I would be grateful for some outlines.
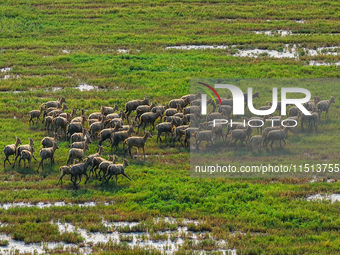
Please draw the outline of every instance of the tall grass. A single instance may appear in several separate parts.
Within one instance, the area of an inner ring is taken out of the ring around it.
[[[127,101],[148,95],[155,103],[165,103],[190,92],[190,78],[339,78],[338,66],[309,66],[309,60],[337,63],[340,57],[336,55],[309,56],[302,48],[315,49],[322,46],[338,46],[339,38],[338,1],[308,1],[290,2],[279,0],[269,2],[257,1],[184,1],[180,2],[166,1],[92,1],[5,0],[0,5],[0,68],[11,67],[9,72],[0,72],[0,91],[26,91],[19,93],[0,93],[0,146],[13,143],[18,135],[25,145],[31,136],[36,143],[35,148],[39,152],[40,140],[48,134],[41,124],[29,127],[27,113],[44,102],[65,95],[69,108],[84,109],[89,113],[99,110],[102,105],[112,106],[116,102],[122,110]],[[61,234],[51,221],[61,220],[83,226],[90,231],[107,231],[101,224],[102,218],[109,221],[143,221],[139,227],[122,229],[123,232],[153,230],[172,230],[178,225],[164,223],[152,224],[153,217],[171,217],[201,219],[203,223],[188,226],[192,231],[200,230],[211,231],[213,237],[227,239],[227,246],[245,254],[301,253],[334,254],[339,253],[339,206],[330,202],[308,202],[304,199],[309,195],[319,193],[339,193],[339,184],[322,181],[311,183],[306,179],[201,179],[189,178],[189,151],[169,142],[156,143],[155,138],[147,140],[146,151],[150,155],[145,162],[129,159],[130,166],[125,169],[132,181],[119,177],[117,184],[100,185],[99,181],[91,178],[88,184],[80,183],[80,190],[75,190],[66,176],[63,187],[55,186],[60,175],[58,168],[66,163],[68,155],[68,142],[61,141],[55,155],[55,165],[45,167],[42,174],[36,174],[37,163],[33,160],[31,169],[5,167],[0,170],[0,203],[23,202],[52,202],[61,201],[79,203],[89,201],[110,202],[109,207],[102,204],[92,207],[53,207],[41,209],[34,207],[0,209],[0,222],[9,224],[0,227],[0,231],[11,234],[12,238],[30,243],[34,242],[63,241],[73,243],[83,242],[77,233]],[[288,160],[297,163],[318,163],[323,160],[338,161],[339,93],[335,85],[325,88],[311,83],[310,91],[328,99],[332,95],[336,95],[336,104],[331,106],[329,120],[322,117],[318,132],[297,132],[291,135],[283,152],[254,152],[229,150],[228,161],[238,166],[265,162],[272,163]],[[232,56],[237,49],[274,49],[281,52],[286,44],[298,46],[299,59],[275,59],[264,55],[257,58],[243,58]],[[133,249],[110,242],[93,246],[95,252],[115,252],[121,254],[144,254],[149,252],[139,248]],[[225,50],[165,50],[165,46],[184,45],[237,45]],[[178,253],[183,255],[193,249],[213,250],[217,245],[211,238],[195,244],[187,242]],[[283,37],[254,34],[255,30],[290,30],[297,35]],[[271,86],[259,84],[257,88],[263,92],[256,106],[270,100]],[[99,87],[96,91],[80,92],[73,88],[84,82]],[[90,145],[89,154],[96,152],[98,141]],[[124,154],[121,149],[116,153],[121,160]],[[105,147],[104,157],[108,156],[110,150]],[[154,239],[164,239],[155,234]],[[54,92],[53,87],[62,87]],[[128,52],[117,52],[123,48]]]

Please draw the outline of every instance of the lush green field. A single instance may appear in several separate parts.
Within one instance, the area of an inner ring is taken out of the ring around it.
[[[309,66],[311,60],[334,64],[340,60],[340,55],[330,54],[309,55],[306,49],[339,45],[340,35],[339,27],[340,4],[336,1],[157,1],[52,1],[48,0],[16,1],[4,1],[0,2],[0,68],[12,67],[10,71],[0,73],[0,91],[13,91],[0,94],[0,145],[14,144],[16,135],[26,144],[29,136],[34,139],[37,159],[41,139],[48,135],[41,124],[29,126],[27,113],[45,102],[65,95],[69,109],[86,109],[88,114],[99,110],[101,106],[113,106],[116,102],[123,111],[126,101],[147,96],[154,102],[163,103],[190,93],[190,78],[339,78],[338,65],[320,66]],[[86,185],[81,183],[79,190],[74,190],[67,175],[62,186],[55,186],[59,178],[59,167],[66,164],[68,153],[68,142],[60,141],[53,168],[46,163],[43,172],[36,175],[37,162],[32,161],[32,168],[12,168],[8,165],[0,171],[0,203],[23,202],[54,202],[63,201],[77,203],[95,201],[99,203],[96,207],[20,208],[0,209],[0,222],[9,224],[0,226],[0,231],[11,235],[13,239],[31,243],[45,241],[81,242],[79,236],[60,234],[51,221],[69,222],[92,231],[101,230],[102,219],[110,221],[144,221],[149,231],[166,230],[170,226],[160,226],[151,221],[157,217],[169,217],[199,219],[203,221],[202,228],[211,232],[211,237],[227,241],[225,249],[236,249],[238,254],[340,254],[340,236],[339,203],[306,201],[307,196],[319,193],[325,194],[339,193],[339,182],[328,183],[325,179],[310,183],[308,179],[190,179],[189,162],[189,150],[167,142],[156,143],[156,136],[147,141],[146,152],[148,156],[145,161],[128,158],[131,165],[125,169],[132,181],[119,177],[118,184],[103,185],[92,177]],[[237,152],[232,149],[228,152],[228,160],[236,164],[293,162],[297,164],[304,163],[339,162],[339,103],[340,93],[337,87],[326,89],[311,85],[311,95],[319,94],[325,100],[334,94],[336,103],[331,106],[328,120],[322,115],[318,132],[298,130],[291,134],[283,151],[250,152],[243,148]],[[283,51],[287,43],[290,48],[297,45],[297,58],[271,58],[267,53],[256,57],[236,57],[237,50],[260,49]],[[130,250],[123,246],[109,244],[93,248],[96,253],[141,254],[148,252],[142,249]],[[176,45],[236,45],[227,49],[186,50],[164,49]],[[214,250],[208,241],[194,247],[187,237],[179,253],[185,254],[196,250]],[[260,106],[270,99],[271,86],[258,87],[263,96],[255,105]],[[290,30],[293,34],[288,36],[257,34],[253,31]],[[82,83],[98,86],[99,90],[81,92],[72,88]],[[96,153],[98,141],[90,145],[90,153]],[[116,154],[123,159],[122,145]],[[105,147],[104,157],[110,154],[109,148]],[[54,86],[64,88],[53,92]],[[109,201],[108,207],[101,203]]]

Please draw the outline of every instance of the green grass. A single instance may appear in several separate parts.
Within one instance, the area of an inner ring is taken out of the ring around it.
[[[164,234],[158,233],[154,233],[150,235],[150,239],[152,240],[159,241],[164,241],[168,240],[168,236],[165,232]]]
[[[0,146],[14,143],[17,135],[26,145],[29,136],[34,139],[37,159],[41,139],[48,135],[41,124],[29,127],[27,113],[43,103],[63,95],[67,98],[69,108],[86,109],[88,114],[99,110],[101,106],[113,106],[116,102],[122,110],[127,101],[148,95],[153,102],[162,103],[189,93],[191,78],[339,78],[339,66],[308,66],[309,61],[339,62],[340,57],[332,55],[308,56],[302,48],[314,49],[324,46],[337,46],[340,38],[339,32],[339,2],[309,1],[289,2],[280,0],[272,1],[185,1],[181,2],[161,1],[61,1],[37,0],[27,1],[4,1],[0,6],[0,68],[13,67],[9,73],[0,72],[0,78],[9,75],[20,78],[0,79],[0,91],[24,90],[26,93],[0,93]],[[214,238],[228,241],[227,248],[235,248],[239,254],[292,254],[339,254],[339,207],[337,203],[304,201],[308,195],[319,193],[340,193],[340,184],[322,181],[309,184],[307,179],[280,178],[268,179],[202,179],[190,178],[189,163],[189,151],[169,142],[156,143],[156,138],[147,140],[146,153],[151,156],[144,161],[129,160],[130,166],[125,169],[132,181],[119,176],[117,186],[114,181],[102,186],[93,178],[85,185],[81,182],[79,190],[74,190],[67,175],[62,186],[55,186],[59,177],[59,167],[66,164],[68,153],[67,142],[61,141],[55,155],[55,165],[50,167],[47,160],[43,172],[36,175],[37,162],[32,161],[32,168],[12,168],[8,165],[0,171],[0,203],[21,202],[51,202],[62,201],[76,203],[95,201],[100,203],[94,207],[12,208],[8,210],[0,209],[0,222],[9,224],[1,227],[1,232],[10,234],[12,238],[30,243],[35,242],[64,241],[70,243],[82,243],[82,238],[75,233],[61,234],[51,221],[70,222],[91,232],[108,232],[101,219],[109,221],[140,221],[140,226],[118,228],[121,233],[175,230],[180,223],[153,222],[153,218],[172,217],[203,220],[197,225],[192,224],[187,227],[194,231],[209,231]],[[330,107],[330,119],[321,118],[318,132],[302,132],[298,130],[289,136],[284,151],[249,152],[244,149],[227,151],[228,162],[237,166],[264,163],[293,162],[297,164],[328,162],[338,162],[339,93],[334,82],[332,86],[320,88],[317,83],[312,83],[307,89],[327,100],[332,95],[336,96],[336,103]],[[223,50],[164,50],[168,45],[236,45],[236,49],[265,49],[282,51],[285,45],[298,45],[299,59],[275,59],[264,55],[257,58],[243,58],[231,56],[237,50],[230,48]],[[158,252],[138,248],[130,249],[125,244],[108,243],[92,246],[94,253],[139,254],[157,254]],[[208,238],[196,244],[187,241],[177,254],[185,254],[192,250],[216,250],[216,241]],[[261,100],[254,102],[257,107],[271,98],[271,84],[257,84],[255,88],[261,92]],[[255,34],[254,30],[290,30],[299,34],[284,37]],[[80,92],[70,88],[85,82],[102,88],[98,91]],[[90,145],[90,154],[96,152],[98,140]],[[117,154],[122,162],[123,153],[120,145]],[[109,156],[110,150],[105,147],[104,157]],[[119,53],[117,49],[127,49],[129,53]],[[63,87],[54,93],[52,87]],[[102,202],[111,202],[108,207]],[[306,20],[302,24],[295,20]],[[243,90],[248,84],[241,84]]]
[[[120,235],[120,237],[119,237],[121,242],[132,242],[133,240],[133,236],[131,235]]]
[[[9,241],[7,240],[0,240],[0,246],[8,246],[9,245]]]

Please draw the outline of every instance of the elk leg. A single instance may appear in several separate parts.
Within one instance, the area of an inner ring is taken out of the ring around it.
[[[63,173],[62,175],[59,179],[57,185],[56,183],[56,187],[59,183],[60,182],[62,186],[62,179],[64,175]]]
[[[85,175],[87,179],[86,180],[84,184],[86,184],[89,179],[89,175],[88,177],[87,173],[83,174]]]

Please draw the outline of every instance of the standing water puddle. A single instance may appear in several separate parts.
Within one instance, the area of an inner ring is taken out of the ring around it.
[[[4,75],[4,77],[2,78],[0,78],[0,80],[4,79],[2,80],[13,79],[18,79],[21,77],[18,75]]]
[[[63,202],[47,203],[40,202],[36,204],[31,203],[19,202],[15,202],[13,203],[8,203],[0,204],[0,209],[4,209],[7,210],[11,208],[24,207],[37,207],[41,209],[46,208],[53,206],[57,207],[66,206],[70,206],[89,207],[93,207],[100,204],[105,204],[103,205],[107,206],[110,204],[108,202],[102,203],[91,202],[79,203],[67,203]]]
[[[0,254],[11,254],[10,252],[17,250],[21,253],[27,252],[30,253],[42,254],[46,252],[48,254],[48,249],[52,249],[59,248],[64,250],[71,249],[80,253],[78,254],[91,254],[92,250],[90,246],[100,243],[106,243],[111,241],[117,243],[122,243],[121,238],[127,241],[127,245],[132,248],[136,247],[145,248],[152,248],[167,254],[172,254],[178,250],[185,242],[185,238],[196,244],[208,236],[208,232],[197,232],[189,231],[186,226],[177,227],[175,230],[159,231],[152,234],[148,232],[126,232],[122,233],[118,231],[122,227],[128,227],[132,229],[142,223],[136,222],[111,222],[103,221],[102,224],[110,230],[106,233],[97,232],[91,233],[84,229],[78,228],[69,223],[62,223],[58,222],[51,222],[57,225],[60,233],[78,233],[85,239],[84,244],[81,245],[82,248],[74,244],[67,244],[62,242],[54,243],[46,243],[24,244],[24,242],[14,240],[8,235],[0,235],[0,240],[6,240],[10,243],[5,247],[0,247]],[[236,255],[236,249],[226,249],[227,242],[225,240],[215,241],[215,251],[219,251],[223,254],[229,254]],[[199,224],[198,221],[184,219],[181,224]],[[163,222],[175,223],[177,219],[171,218],[164,218]],[[206,254],[205,250],[197,250],[201,254]],[[162,220],[158,218],[154,222],[156,223]],[[214,240],[211,236],[210,238]]]
[[[340,64],[340,62],[331,63],[321,62],[316,61],[312,60],[310,62],[309,60],[309,65],[312,66],[334,66],[332,65],[339,66]]]
[[[98,86],[94,86],[86,83],[83,83],[76,87],[70,87],[68,88],[80,90],[81,92],[86,91],[96,90],[99,91],[106,91],[109,89],[105,88],[99,88]],[[67,87],[48,87],[50,88],[45,88],[45,91],[48,92],[56,92],[64,89]],[[24,93],[27,91],[25,90],[17,90],[13,91],[7,90],[5,91],[0,91],[0,93],[13,93],[15,94],[20,93]],[[114,88],[110,88],[110,90],[115,91],[117,91],[121,89],[117,86],[112,87]],[[7,77],[8,75],[5,75],[5,77],[0,79],[15,78],[19,78],[19,76],[17,77],[11,76],[9,75],[11,77]],[[39,91],[39,89],[30,88],[29,91]],[[68,77],[71,78],[73,77]]]
[[[254,31],[256,35],[257,34],[262,34],[271,36],[274,35],[282,35],[280,36],[295,35],[290,31],[292,30],[276,30],[274,31],[268,30],[264,31]]]
[[[1,91],[1,93],[11,93],[16,94],[20,93],[24,93],[27,91]]]
[[[317,194],[315,195],[314,195],[307,197],[307,201],[316,201],[331,200],[331,203],[340,202],[340,194],[336,194],[326,195]]]
[[[35,254],[50,254],[48,250],[55,249],[72,250],[78,250],[80,255],[81,254],[91,254],[91,249],[86,247],[80,248],[78,248],[78,246],[74,244],[67,244],[63,242],[38,243],[29,244],[25,244],[24,241],[18,241],[14,240],[8,235],[4,234],[0,234],[0,240],[6,240],[8,241],[8,245],[3,247],[0,247],[0,253],[4,255],[19,254],[23,253],[28,254],[26,253]]]
[[[256,58],[259,56],[267,56],[275,58],[290,58],[299,59],[299,55],[302,51],[307,56],[330,55],[338,55],[338,52],[340,52],[340,47],[320,47],[316,49],[310,49],[299,47],[294,44],[291,48],[287,43],[281,51],[276,50],[258,49],[237,49],[235,45],[230,46],[226,45],[221,45],[217,46],[211,45],[193,45],[171,46],[167,47],[164,49],[189,50],[193,50],[210,49],[214,50],[223,49],[232,49],[237,51],[231,55],[233,56],[242,57],[252,57]],[[279,30],[281,33],[281,35],[287,35],[290,33],[289,30]],[[270,34],[268,33],[272,31],[255,31],[256,33],[260,33],[264,32]]]
[[[131,51],[130,50],[122,49],[118,49],[117,52],[120,53],[127,54]]]
[[[228,49],[228,46],[220,45],[221,46],[205,45],[185,45],[183,46],[171,46],[164,48],[167,49],[171,49],[186,50],[190,50],[195,49],[193,50],[206,49]]]
[[[1,68],[0,71],[1,72],[8,72],[12,70],[12,67],[3,67],[5,68]]]
[[[279,58],[298,58],[298,56],[294,48],[292,51],[285,50],[281,52],[280,52],[276,50],[270,50],[258,49],[254,49],[252,50],[238,50],[238,52],[234,54],[234,56],[243,57],[252,57],[256,58],[261,55],[264,56],[266,55],[270,57]]]
[[[60,87],[52,87],[52,91],[55,92],[60,90],[64,88]]]
[[[119,227],[128,227],[132,228],[140,224],[136,222],[109,222],[103,221],[102,224],[110,229],[110,233],[100,233],[102,232],[89,233],[84,229],[78,229],[69,223],[63,223],[57,222],[58,227],[60,232],[78,232],[85,240],[85,242],[96,244],[101,242],[105,243],[111,240],[117,243],[121,243],[120,239],[128,237],[129,241],[127,242],[130,247],[153,248],[158,250],[167,254],[171,254],[178,250],[180,246],[184,244],[185,240],[181,237],[188,236],[194,243],[198,243],[201,236],[202,236],[207,232],[196,232],[188,231],[187,227],[179,227],[175,230],[159,231],[154,234],[163,236],[162,240],[157,240],[153,235],[148,232],[124,232],[123,234],[119,232]],[[231,250],[223,249],[226,245],[226,241],[222,240],[223,241],[216,241],[217,247],[219,247],[219,251],[229,253],[234,251],[236,255],[236,250]],[[188,220],[185,222],[194,222],[189,220]]]
[[[91,85],[86,83],[82,83],[77,87],[74,88],[81,90],[79,91],[89,91],[94,89],[98,89],[98,87],[96,86]]]
[[[99,88],[98,86],[94,86],[86,83],[81,83],[78,87],[74,87],[75,89],[79,89],[81,91],[88,91],[95,90],[106,91],[109,89],[105,88]],[[118,91],[119,89],[119,87],[118,86],[114,86],[111,90]]]

